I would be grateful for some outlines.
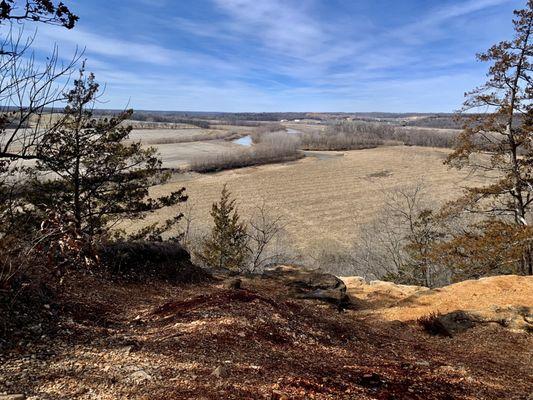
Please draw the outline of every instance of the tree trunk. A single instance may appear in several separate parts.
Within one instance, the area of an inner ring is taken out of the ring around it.
[[[533,259],[532,250],[530,245],[528,245],[525,254],[524,258],[523,273],[525,275],[533,275]]]

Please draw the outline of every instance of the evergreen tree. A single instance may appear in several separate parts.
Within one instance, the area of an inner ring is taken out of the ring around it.
[[[26,0],[17,2],[17,0],[2,0],[0,3],[0,26],[6,22],[22,22],[26,21],[39,22],[62,26],[71,30],[79,19],[62,1],[57,4],[51,0]]]
[[[533,78],[531,74],[533,70],[531,37],[533,26],[533,0],[529,0],[525,9],[515,11],[514,29],[516,34],[513,40],[500,42],[492,47],[485,53],[478,55],[479,60],[491,63],[486,83],[468,94],[463,110],[491,110],[490,114],[475,114],[460,136],[455,150],[447,162],[459,168],[468,167],[478,171],[485,171],[487,177],[492,177],[492,182],[485,186],[469,188],[464,196],[450,206],[446,205],[446,214],[455,211],[478,214],[484,222],[475,224],[470,232],[453,238],[454,248],[454,257],[472,260],[473,255],[481,259],[493,249],[510,249],[509,255],[514,257],[504,261],[506,269],[513,264],[517,266],[515,272],[533,274],[533,255],[531,245],[533,238],[531,211],[533,204]],[[504,226],[506,235],[496,234]],[[492,271],[499,271],[497,265]]]
[[[211,214],[214,224],[210,237],[206,239],[203,245],[202,251],[199,255],[200,259],[208,266],[235,271],[242,271],[245,267],[248,254],[246,225],[242,223],[235,205],[235,200],[230,198],[231,195],[224,184],[219,203],[213,203]]]
[[[155,199],[149,197],[149,187],[165,182],[170,176],[161,170],[161,161],[158,157],[154,148],[143,149],[140,142],[126,143],[132,127],[124,126],[124,122],[131,114],[131,110],[110,118],[93,118],[92,106],[97,97],[99,87],[92,73],[86,76],[82,66],[79,77],[74,83],[74,87],[68,94],[68,103],[60,120],[43,137],[38,150],[37,174],[35,181],[34,201],[35,207],[50,209],[67,213],[72,216],[77,229],[81,232],[91,235],[105,232],[112,226],[124,219],[134,219],[143,218],[147,213],[166,206],[170,206],[186,200],[183,188],[167,196]],[[155,226],[151,233],[160,233]],[[171,222],[167,221],[164,227],[169,227]]]

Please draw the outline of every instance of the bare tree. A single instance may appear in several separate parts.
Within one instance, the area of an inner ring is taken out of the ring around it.
[[[253,216],[249,222],[249,228],[247,232],[249,240],[248,244],[251,257],[250,268],[251,272],[259,271],[269,264],[279,259],[283,256],[283,252],[277,241],[283,233],[286,227],[286,223],[281,215],[275,213],[275,211],[269,208],[264,200],[261,205],[257,206]]]
[[[25,36],[23,23],[40,23],[56,25],[72,29],[79,18],[62,2],[57,3],[52,0],[1,0],[0,5],[0,24],[3,40],[0,44],[0,165],[5,169],[8,160],[35,158],[35,146],[39,140],[44,111],[65,98],[63,93],[68,84],[67,79],[81,56],[77,50],[69,62],[61,63],[58,54],[58,50],[56,46],[47,60],[37,61],[31,49],[36,34]],[[19,29],[14,27],[17,23],[21,24]],[[31,118],[35,119],[31,127]]]
[[[187,201],[185,204],[184,209],[182,213],[183,217],[182,222],[183,229],[182,227],[181,242],[186,249],[190,250],[194,235],[193,232],[193,223],[196,218],[195,211],[195,207],[193,202]]]
[[[398,283],[422,285],[429,287],[433,287],[441,283],[443,278],[441,271],[430,261],[428,254],[432,243],[438,235],[434,220],[430,218],[432,213],[430,200],[422,182],[412,186],[398,189],[386,193],[387,199],[384,206],[374,221],[362,229],[353,251],[354,265],[358,270],[377,278],[394,280]]]
[[[30,49],[34,38],[25,39],[22,30],[15,32],[11,31],[2,44],[2,49],[10,49],[0,56],[0,160],[5,159],[15,160],[19,159],[28,160],[37,158],[36,148],[45,131],[53,125],[54,106],[66,99],[65,93],[71,75],[81,56],[78,51],[67,63],[61,62],[58,53],[58,48],[54,47],[53,52],[44,63],[38,62]]]
[[[45,62],[38,62],[31,51],[33,37],[25,39],[22,30],[11,30],[1,43],[0,62],[0,236],[7,232],[19,232],[23,229],[34,229],[35,221],[32,221],[27,203],[24,199],[24,193],[27,187],[28,164],[19,162],[38,159],[38,146],[46,132],[51,128],[54,121],[54,107],[65,98],[64,93],[71,74],[81,54],[76,53],[69,62],[61,63],[56,46],[52,54]]]

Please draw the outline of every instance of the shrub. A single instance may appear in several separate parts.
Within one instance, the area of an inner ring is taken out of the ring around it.
[[[421,317],[417,319],[417,323],[428,333],[432,335],[437,335],[442,336],[451,337],[449,330],[444,326],[440,319],[443,316],[439,313],[431,312],[433,313]]]
[[[292,161],[302,158],[304,155],[298,149],[298,141],[294,138],[288,137],[284,134],[276,134],[272,133],[264,136],[262,141],[258,144],[249,148],[238,149],[220,154],[207,154],[199,156],[193,159],[190,164],[190,170],[198,172],[213,172],[227,169],[240,168],[250,166]]]
[[[375,146],[385,144],[396,143],[414,146],[453,148],[458,134],[457,132],[449,130],[427,128],[423,129],[414,127],[400,127],[385,123],[372,123],[360,121],[336,121],[329,124],[326,131],[321,134],[308,134],[311,143],[318,142],[317,147],[319,145],[324,146],[323,150],[328,150],[327,139],[328,137],[333,146],[337,145],[341,148],[343,144],[347,147],[352,145],[351,149],[364,148],[365,145]],[[304,134],[303,138],[304,144],[306,139]]]
[[[28,266],[25,260],[27,255],[27,244],[13,236],[5,236],[0,238],[0,296],[10,296],[17,280],[23,272]]]
[[[270,136],[269,134],[274,133],[281,133],[284,138],[288,136],[284,133],[286,132],[286,128],[282,125],[277,123],[271,123],[263,125],[256,128],[251,134],[252,139],[256,143],[262,142],[265,137]]]
[[[354,135],[350,136],[343,133],[325,133],[316,132],[312,133],[306,133],[301,136],[301,148],[304,150],[320,150],[331,151],[354,150],[373,148],[384,144],[383,140],[379,139]]]
[[[249,255],[246,226],[240,222],[240,218],[235,205],[235,200],[230,198],[231,195],[225,184],[223,188],[220,201],[213,204],[211,213],[214,223],[210,236],[204,241],[201,252],[198,256],[202,261],[206,265],[213,268],[222,269],[239,272],[245,270],[247,259]]]
[[[242,135],[234,131],[207,131],[207,132],[187,134],[181,134],[173,136],[156,138],[152,139],[146,139],[142,140],[143,144],[156,145],[171,144],[193,142],[213,140],[230,140],[238,138]]]
[[[4,344],[9,345],[11,336],[19,332],[31,324],[42,323],[48,316],[42,305],[50,303],[53,292],[46,283],[51,280],[57,279],[44,267],[45,263],[42,256],[36,252],[32,251],[32,244],[25,240],[11,236],[0,237],[0,354]]]
[[[457,139],[458,133],[447,130],[431,129],[409,128],[403,128],[397,127],[389,139],[400,141],[407,145],[429,147],[449,148],[453,148]]]

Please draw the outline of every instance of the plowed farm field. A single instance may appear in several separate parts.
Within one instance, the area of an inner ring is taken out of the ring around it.
[[[303,251],[312,248],[332,246],[348,246],[356,239],[360,227],[372,221],[383,209],[391,191],[408,188],[421,183],[435,204],[441,204],[456,197],[462,189],[481,179],[448,167],[443,163],[450,150],[421,147],[392,146],[372,149],[341,152],[309,152],[306,158],[295,162],[239,169],[210,174],[189,173],[175,176],[171,182],[154,189],[154,195],[162,195],[185,185],[193,210],[193,224],[196,228],[208,230],[211,222],[209,213],[212,203],[219,198],[222,187],[225,183],[236,199],[241,217],[248,218],[263,201],[287,222],[287,229],[293,248]],[[149,217],[144,223],[167,218],[179,211],[179,207],[164,210]]]

